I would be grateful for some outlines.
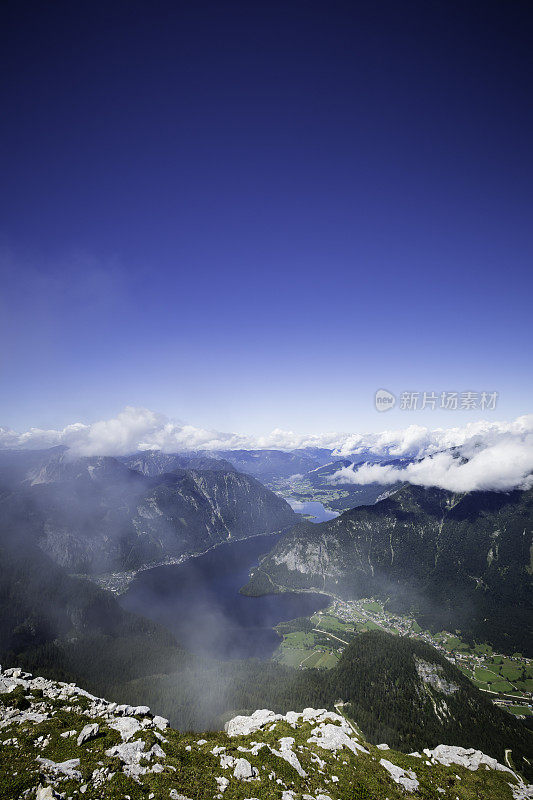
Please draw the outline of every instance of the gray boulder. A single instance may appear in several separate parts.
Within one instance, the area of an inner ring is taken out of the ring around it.
[[[77,745],[80,746],[85,742],[94,738],[98,734],[99,726],[96,722],[92,724],[88,724],[84,726],[77,738]]]

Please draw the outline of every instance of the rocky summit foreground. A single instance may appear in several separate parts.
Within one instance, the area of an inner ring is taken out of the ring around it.
[[[34,799],[95,800],[114,798],[122,800],[256,800],[395,800],[399,798],[440,798],[448,800],[524,800],[533,797],[533,790],[511,769],[479,751],[446,745],[407,755],[389,749],[386,744],[375,746],[366,743],[357,727],[340,713],[312,709],[280,715],[268,710],[258,710],[250,716],[237,716],[227,723],[225,732],[209,732],[202,736],[182,734],[170,728],[166,719],[152,714],[147,706],[116,705],[86,692],[76,686],[29,675],[18,669],[0,670],[0,797],[4,800]],[[340,701],[336,710],[344,710]]]

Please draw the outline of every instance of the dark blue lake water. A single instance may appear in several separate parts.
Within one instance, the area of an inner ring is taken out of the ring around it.
[[[300,501],[290,497],[285,497],[286,500],[291,506],[295,512],[308,516],[311,522],[318,523],[330,520],[340,515],[339,513],[328,509],[319,501]]]
[[[311,614],[329,604],[327,596],[309,593],[289,593],[252,598],[239,594],[239,589],[247,582],[250,568],[257,564],[260,557],[271,549],[281,536],[277,534],[257,537],[243,541],[222,544],[204,555],[192,559],[181,565],[159,567],[142,572],[137,576],[121,599],[122,607],[143,615],[169,628],[185,648],[192,652],[220,659],[269,658],[279,644],[280,639],[272,627],[280,622]]]

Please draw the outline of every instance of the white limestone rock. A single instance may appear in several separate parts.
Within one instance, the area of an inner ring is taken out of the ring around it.
[[[295,740],[291,737],[284,737],[279,740],[280,748],[281,749],[277,750],[270,748],[273,754],[283,759],[293,767],[301,777],[306,777],[307,773],[303,769],[296,755],[292,750]]]
[[[301,714],[302,722],[306,723],[317,722],[323,722],[327,720],[338,724],[349,731],[351,730],[344,717],[334,712],[330,712],[326,709],[321,709],[305,708]]]
[[[226,778],[222,776],[220,776],[215,778],[215,780],[218,786],[220,795],[218,796],[222,797],[222,795],[226,789],[229,784],[229,779]]]
[[[532,800],[533,796],[533,785],[525,785],[523,782],[518,785],[509,784],[512,791],[513,796],[513,800]]]
[[[460,690],[458,685],[446,680],[443,676],[443,666],[425,661],[415,656],[414,655],[415,666],[419,676],[423,682],[431,686],[442,694],[449,696]]]
[[[50,786],[44,787],[38,787],[36,791],[35,800],[54,800],[57,798],[57,794],[55,794]]]
[[[3,675],[0,678],[0,694],[4,694],[13,691],[16,687],[16,682],[7,677]]]
[[[152,747],[150,751],[151,754],[156,757],[164,759],[166,758],[166,755],[162,748],[156,743]]]
[[[3,674],[7,677],[10,677],[16,679],[21,677],[23,673],[21,668],[15,668],[17,667],[13,668],[9,668],[5,670]]]
[[[96,737],[99,731],[99,725],[96,723],[92,723],[84,726],[77,738],[77,745],[80,746],[84,743]]]
[[[80,765],[80,759],[71,759],[61,762],[57,762],[41,757],[36,757],[44,772],[49,772],[55,775],[64,775],[69,778],[76,780],[81,780],[81,772],[77,769]]]
[[[495,759],[486,755],[480,751],[472,748],[466,749],[458,746],[442,745],[438,745],[434,750],[424,749],[424,753],[434,761],[442,764],[446,766],[453,764],[458,764],[472,771],[476,771],[480,765],[486,765],[492,769],[509,772],[514,775],[511,769],[501,764]]]
[[[233,775],[236,779],[248,781],[256,779],[259,773],[257,768],[252,766],[248,760],[243,758],[239,758],[235,760],[235,765]]]
[[[381,759],[380,763],[389,773],[394,781],[408,791],[413,792],[417,790],[419,786],[419,782],[415,773],[411,770],[405,770],[385,759]]]
[[[141,775],[153,770],[145,766],[141,766],[141,759],[149,761],[154,757],[162,757],[166,756],[157,743],[148,751],[145,751],[146,744],[141,738],[132,742],[125,742],[108,749],[104,753],[110,757],[118,757],[123,764],[123,768],[124,774],[138,781]]]
[[[349,748],[355,755],[359,751],[367,754],[370,752],[350,737],[341,726],[329,723],[322,723],[312,730],[312,736],[308,739],[308,743],[313,743],[324,749],[336,752],[336,751],[345,747]]]
[[[297,713],[298,712],[289,711],[285,716],[286,721],[292,726],[295,727],[301,714]]]
[[[237,736],[248,735],[259,730],[268,724],[276,721],[282,719],[282,716],[266,709],[256,710],[251,716],[237,716],[230,720],[225,724],[224,729],[230,737]]]
[[[150,707],[149,707],[145,705],[142,705],[134,707],[132,714],[135,715],[145,716],[149,714],[150,714]]]
[[[311,761],[316,764],[318,765],[319,771],[323,772],[326,766],[326,762],[322,759],[315,753],[311,751],[310,756]]]
[[[123,742],[129,741],[142,727],[139,721],[133,717],[122,717],[109,722],[109,727],[119,732]]]
[[[0,730],[3,728],[13,724],[21,725],[27,722],[38,724],[50,718],[49,715],[45,713],[32,712],[31,710],[19,711],[13,709],[3,713],[0,719]]]

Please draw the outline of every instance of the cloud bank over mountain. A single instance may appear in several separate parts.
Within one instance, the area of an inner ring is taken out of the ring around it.
[[[374,457],[415,459],[414,463],[401,467],[368,463],[343,468],[332,476],[332,482],[360,484],[379,482],[386,485],[402,480],[426,486],[432,485],[458,492],[479,489],[506,490],[533,485],[533,415],[522,416],[511,422],[477,422],[450,429],[430,429],[416,424],[400,430],[361,434],[333,433],[302,435],[276,428],[269,435],[256,437],[200,428],[179,422],[145,408],[127,407],[115,417],[90,424],[74,423],[60,430],[46,430],[33,428],[21,433],[0,427],[0,448],[38,449],[58,445],[68,446],[76,456],[125,455],[139,450],[157,449],[167,452],[200,450],[265,449],[290,449],[316,447],[331,449],[334,457],[367,457],[370,463]]]
[[[509,423],[478,423],[459,429],[429,431],[421,428],[380,435],[372,443],[367,436],[365,445],[374,455],[409,456],[418,458],[415,462],[402,466],[365,463],[360,466],[351,465],[336,472],[330,480],[335,484],[365,484],[377,482],[387,485],[402,481],[424,486],[435,486],[455,492],[464,492],[478,490],[496,490],[505,491],[517,488],[527,489],[533,487],[533,415],[527,415]]]
[[[32,428],[22,433],[0,427],[0,448],[16,448],[35,449],[61,445],[69,447],[78,455],[88,456],[97,455],[126,455],[140,450],[157,449],[167,452],[199,450],[252,449],[293,449],[303,447],[322,447],[334,450],[344,438],[335,433],[303,436],[276,428],[267,436],[257,437],[200,428],[170,419],[164,415],[144,408],[127,407],[114,418],[89,424],[74,423],[60,430],[47,430]]]

